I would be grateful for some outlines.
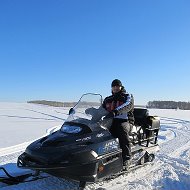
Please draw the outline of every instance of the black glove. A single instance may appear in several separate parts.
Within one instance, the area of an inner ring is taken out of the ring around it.
[[[106,117],[108,119],[109,118],[113,118],[118,115],[118,111],[116,110],[114,110],[110,112],[106,115],[105,119]]]

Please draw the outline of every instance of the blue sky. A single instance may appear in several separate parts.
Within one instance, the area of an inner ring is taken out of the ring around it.
[[[145,104],[150,100],[163,100],[190,101],[190,87],[189,89],[190,78],[190,0],[90,0],[0,0],[0,101],[12,101],[21,102],[29,100],[40,99],[63,101],[77,100],[84,92],[94,92],[101,93],[104,97],[110,94],[111,90],[110,85],[112,80],[116,78],[120,79],[128,91],[134,95],[136,104]]]

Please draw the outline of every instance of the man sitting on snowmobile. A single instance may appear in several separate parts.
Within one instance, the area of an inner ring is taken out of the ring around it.
[[[114,137],[119,139],[120,145],[122,150],[123,164],[125,166],[127,166],[131,157],[131,144],[129,136],[129,133],[132,128],[134,124],[134,117],[133,113],[134,107],[134,102],[133,95],[131,94],[126,93],[126,91],[120,80],[116,79],[114,80],[113,80],[111,85],[112,89],[112,95],[108,97],[105,98],[103,102],[103,108],[107,110],[109,112],[106,117],[109,118],[113,118],[113,121],[111,126],[109,130]]]

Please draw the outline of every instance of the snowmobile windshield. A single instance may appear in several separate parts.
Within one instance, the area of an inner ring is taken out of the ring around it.
[[[88,93],[89,94],[84,94],[73,108],[71,108],[69,116],[66,120],[61,129],[62,132],[69,133],[78,133],[82,130],[79,124],[83,124],[87,126],[93,130],[95,130],[91,128],[101,127],[105,127],[103,123],[106,121],[102,122],[103,115],[104,116],[108,113],[102,106],[102,102],[103,100],[101,95],[100,94],[96,94]],[[72,126],[71,124],[72,122]]]

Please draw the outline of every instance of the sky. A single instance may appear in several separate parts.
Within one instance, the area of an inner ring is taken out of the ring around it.
[[[120,79],[128,92],[133,94],[135,100],[135,104],[145,105],[148,101],[159,100],[190,101],[190,24],[190,0],[90,0],[0,0],[0,102],[24,102],[30,100],[40,100],[71,101],[79,99],[82,94],[88,92],[100,93],[105,97],[111,94],[111,83],[115,78]]]

